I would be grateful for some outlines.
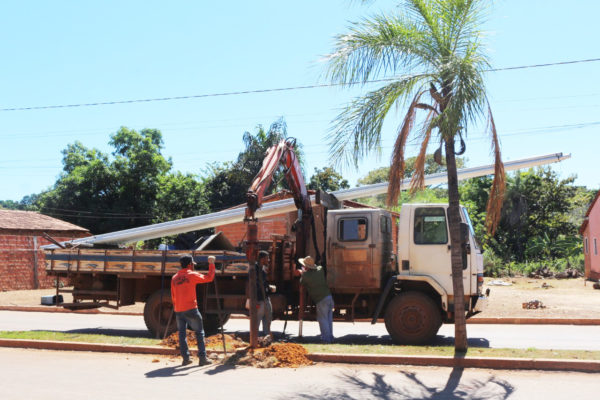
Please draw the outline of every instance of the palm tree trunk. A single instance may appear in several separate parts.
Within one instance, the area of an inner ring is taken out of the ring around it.
[[[460,229],[460,221],[458,182],[455,156],[454,135],[445,141],[446,158],[448,182],[448,188],[449,204],[448,213],[451,244],[451,258],[454,304],[455,344],[455,351],[460,352],[464,352],[468,349],[466,325],[463,278],[462,257],[462,251]]]

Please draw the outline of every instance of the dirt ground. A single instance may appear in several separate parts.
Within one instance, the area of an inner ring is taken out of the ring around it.
[[[0,306],[20,306],[37,307],[41,306],[41,296],[56,295],[56,289],[40,289],[37,290],[0,291]],[[101,312],[112,312],[135,313],[143,313],[144,303],[137,303],[134,305],[121,307],[117,310],[104,307],[97,309]],[[69,293],[61,293],[62,296],[65,303],[69,303],[73,302],[73,296]],[[72,287],[66,287],[63,289],[72,289]],[[54,306],[44,306],[49,308],[56,307]]]
[[[490,294],[488,307],[476,317],[502,317],[525,318],[541,317],[550,318],[600,318],[600,290],[593,289],[593,282],[586,281],[582,278],[572,279],[535,279],[524,277],[514,278],[485,278],[484,289],[490,288]],[[528,309],[523,309],[523,303],[539,300],[546,308]],[[491,285],[498,280],[512,284],[509,286]]]
[[[537,317],[560,318],[600,318],[600,290],[593,289],[592,282],[586,282],[583,278],[558,280],[554,279],[534,279],[523,277],[498,279],[486,277],[484,289],[490,288],[490,297],[487,309],[474,318],[483,317]],[[40,306],[41,296],[55,294],[55,289],[15,291],[0,292],[0,306]],[[117,312],[143,312],[143,304],[139,303],[131,306],[120,307]],[[523,309],[523,303],[539,300],[546,307],[535,309]],[[499,286],[490,284],[498,280],[510,283],[510,286]],[[65,302],[72,302],[72,297],[68,293],[63,295]],[[108,308],[101,308],[100,311],[116,311]]]

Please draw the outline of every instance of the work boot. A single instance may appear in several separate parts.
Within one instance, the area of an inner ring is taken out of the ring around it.
[[[192,363],[192,360],[188,359],[184,359],[182,362],[181,366],[186,366]]]
[[[204,366],[213,364],[212,363],[212,361],[210,360],[205,356],[200,356],[199,359],[199,366]]]

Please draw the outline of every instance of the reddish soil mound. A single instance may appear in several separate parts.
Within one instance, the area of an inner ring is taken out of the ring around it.
[[[238,337],[233,335],[225,334],[225,341],[227,349],[230,350],[246,347],[248,344]],[[210,349],[222,349],[222,338],[221,334],[217,334],[205,338],[205,346]],[[160,342],[162,346],[164,346],[179,349],[179,341],[178,332],[175,332]],[[195,333],[192,331],[188,331],[187,336],[188,346],[191,348],[197,348],[197,342]]]
[[[307,351],[303,346],[293,343],[277,343],[264,348],[238,350],[237,352],[226,361],[228,364],[247,365],[262,368],[287,367],[295,368],[301,366],[314,364],[307,357]]]

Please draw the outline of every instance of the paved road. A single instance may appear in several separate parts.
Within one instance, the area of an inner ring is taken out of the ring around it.
[[[512,348],[567,349],[600,350],[600,326],[540,325],[477,325],[468,325],[468,335],[471,347]],[[45,313],[29,312],[0,311],[0,330],[50,330],[89,333],[98,333],[125,336],[149,336],[141,316],[132,316],[88,314]],[[348,323],[336,322],[333,327],[337,342],[353,342],[381,344],[392,343],[383,323],[372,325],[366,322]],[[435,344],[453,344],[454,325],[444,325],[440,330]],[[318,324],[312,320],[303,323],[303,335],[307,341],[316,340],[319,332]],[[227,332],[248,331],[249,325],[247,319],[232,319],[224,326]],[[298,322],[289,322],[285,332],[293,336],[298,336]],[[274,332],[283,332],[284,321],[274,321],[272,327]]]
[[[478,369],[457,369],[434,367],[337,365],[320,364],[295,369],[287,368],[266,369],[219,366],[200,367],[194,366],[180,367],[178,358],[81,352],[43,351],[0,348],[0,398],[4,400],[21,399],[162,399],[180,398],[285,400],[294,399],[314,400],[353,399],[517,399],[597,399],[598,374],[527,371],[497,371]]]

